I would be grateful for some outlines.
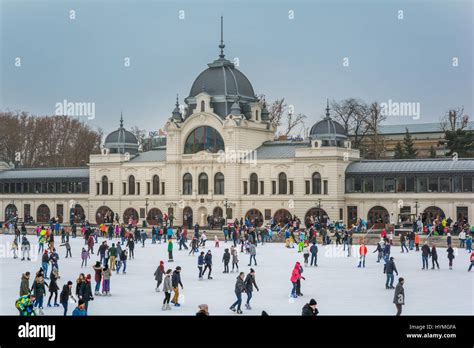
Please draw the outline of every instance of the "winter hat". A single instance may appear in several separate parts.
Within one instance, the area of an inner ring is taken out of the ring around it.
[[[252,267],[250,270],[250,273],[254,273],[255,271]]]
[[[72,285],[73,284],[72,281],[68,281],[67,284],[68,285]]]
[[[164,261],[161,260],[160,263],[160,265],[164,265]]]
[[[311,299],[309,303],[310,306],[315,305],[317,305],[317,302],[313,299]]]
[[[208,305],[206,304],[201,304],[197,307],[201,310],[205,310],[207,313],[208,309]]]
[[[91,279],[91,275],[89,273],[86,277],[87,280],[90,280]]]
[[[182,267],[178,266],[177,265],[176,270],[181,270],[181,268]]]

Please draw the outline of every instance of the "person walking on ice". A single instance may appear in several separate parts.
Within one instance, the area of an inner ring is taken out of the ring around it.
[[[181,268],[179,265],[175,270],[172,275],[172,279],[171,279],[173,291],[174,291],[174,295],[172,300],[171,302],[177,307],[181,306],[178,302],[179,296],[179,287],[177,286],[181,286],[181,289],[184,289],[183,284],[182,286],[180,271],[181,273]]]
[[[239,314],[242,314],[241,308],[242,298],[242,293],[245,292],[245,284],[244,280],[245,274],[244,272],[240,272],[238,277],[237,278],[234,291],[237,298],[237,300],[231,305],[230,310]],[[237,310],[236,308],[237,305]]]
[[[317,267],[317,259],[318,247],[315,241],[312,244],[311,248],[310,246],[311,259],[310,266],[314,266],[313,265]]]
[[[173,243],[171,239],[168,239],[168,244],[167,248],[168,252],[168,262],[172,262],[174,261],[173,258]]]
[[[157,292],[159,292],[159,287],[163,280],[163,276],[165,271],[164,268],[164,261],[160,261],[160,263],[154,274],[157,284],[155,290]]]
[[[393,302],[396,306],[397,310],[396,316],[400,316],[402,312],[402,306],[405,305],[405,295],[403,286],[404,284],[404,278],[400,277],[397,285],[395,289]]]
[[[254,244],[252,243],[251,242],[249,246],[250,260],[248,266],[251,266],[252,264],[252,258],[254,261],[255,266],[257,266],[256,255],[256,248]]]
[[[238,255],[238,251],[236,247],[235,246],[231,246],[232,265],[232,271],[230,272],[234,272],[234,266],[237,270],[237,272],[239,271],[238,262],[239,262]]]
[[[393,256],[392,258],[391,256],[389,260],[384,266],[384,272],[386,275],[386,289],[393,289],[394,275],[393,276],[394,271],[398,277],[398,271],[395,264]]]
[[[208,275],[208,279],[214,279],[211,277],[212,267],[212,255],[211,250],[208,250],[207,254],[204,256],[204,260],[205,266],[202,275],[203,277],[207,269],[209,269]]]
[[[170,303],[169,305],[170,302],[172,287],[171,275],[172,271],[171,269],[168,269],[165,274],[164,277],[163,286],[163,290],[165,297],[163,301],[162,311],[163,310],[171,310]]]
[[[245,279],[245,291],[247,295],[247,300],[245,305],[246,309],[251,310],[250,301],[252,297],[253,289],[254,285],[258,292],[260,290],[259,289],[255,281],[255,270],[251,268]]]
[[[359,249],[360,258],[358,268],[361,268],[361,264],[364,269],[365,267],[365,261],[367,252],[367,248],[364,243],[362,243]]]

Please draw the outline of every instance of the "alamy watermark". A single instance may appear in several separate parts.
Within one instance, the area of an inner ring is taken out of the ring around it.
[[[226,148],[225,152],[220,152],[218,159],[217,159],[219,163],[246,163],[256,165],[257,161],[257,154],[256,150],[233,150]]]
[[[399,102],[393,101],[390,99],[386,102],[380,103],[381,111],[380,110],[381,115],[386,116],[404,116],[411,117],[415,120],[420,119],[420,112],[421,107],[419,102]]]
[[[64,116],[82,117],[86,117],[90,120],[95,119],[95,102],[71,102],[65,99],[63,101],[55,104],[55,116],[61,116],[66,115]]]

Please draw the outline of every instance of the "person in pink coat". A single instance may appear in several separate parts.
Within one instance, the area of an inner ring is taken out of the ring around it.
[[[301,267],[300,262],[296,262],[291,275],[290,281],[292,282],[293,286],[291,293],[291,297],[296,298],[298,297],[297,293],[297,284],[299,279],[306,279],[302,276],[301,275]]]

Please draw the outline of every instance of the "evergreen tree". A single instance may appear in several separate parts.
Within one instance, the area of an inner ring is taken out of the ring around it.
[[[416,149],[415,148],[414,143],[410,134],[408,130],[408,128],[406,128],[406,132],[403,143],[404,151],[404,157],[408,159],[412,159],[417,157],[418,154]]]
[[[394,150],[394,158],[396,159],[400,159],[404,158],[404,150],[401,143],[399,142],[397,142],[397,143]]]
[[[449,151],[446,155],[451,156],[455,153],[457,153],[458,157],[474,157],[474,132],[464,129],[458,129],[455,131],[445,131],[445,142],[441,142],[446,145]]]
[[[436,155],[436,151],[433,145],[431,145],[430,150],[430,156],[428,157],[432,158],[436,158],[437,157]]]

